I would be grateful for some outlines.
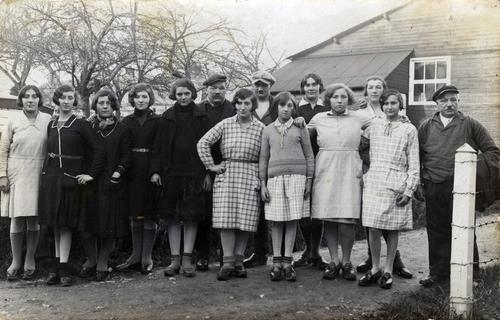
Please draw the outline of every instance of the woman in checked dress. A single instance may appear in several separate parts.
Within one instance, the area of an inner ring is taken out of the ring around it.
[[[380,96],[380,104],[386,119],[378,119],[372,122],[371,126],[364,132],[364,138],[369,139],[370,149],[370,168],[364,177],[362,225],[369,228],[369,237],[372,260],[372,268],[359,281],[359,286],[368,286],[380,280],[380,286],[385,289],[391,289],[393,265],[397,247],[399,230],[412,229],[412,211],[411,198],[419,183],[419,152],[417,130],[406,117],[398,115],[403,106],[403,100],[401,95],[397,90],[388,89]],[[384,270],[379,269],[382,230],[387,230],[387,256]]]
[[[213,227],[221,230],[221,241],[224,255],[223,260],[223,265],[218,273],[218,280],[227,280],[233,276],[246,278],[247,274],[243,264],[244,252],[247,243],[249,232],[256,232],[258,223],[260,198],[259,194],[260,184],[258,176],[258,164],[262,133],[265,126],[251,115],[257,106],[257,99],[251,90],[244,88],[237,91],[232,102],[236,109],[237,115],[223,120],[205,134],[197,144],[199,156],[206,168],[216,173],[213,190]],[[209,148],[219,140],[223,159],[221,164],[215,165]]]

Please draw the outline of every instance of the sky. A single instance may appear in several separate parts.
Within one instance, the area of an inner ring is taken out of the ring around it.
[[[199,19],[215,19],[219,17],[224,18],[233,26],[252,36],[258,37],[261,32],[267,34],[268,45],[273,56],[278,57],[282,56],[287,57],[317,44],[350,27],[404,3],[409,0],[257,0],[183,0],[183,4],[187,3],[201,8],[204,14]],[[9,96],[8,90],[12,85],[9,79],[0,72],[0,97]],[[43,81],[43,74],[35,73],[28,82],[39,84]],[[148,5],[147,0],[139,0],[140,5]]]

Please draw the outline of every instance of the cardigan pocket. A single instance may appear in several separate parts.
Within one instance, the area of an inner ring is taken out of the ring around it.
[[[388,189],[395,192],[396,193],[400,194],[404,192],[406,188],[407,183],[406,182],[408,177],[406,172],[400,170],[399,167],[393,166],[392,165],[389,169],[386,180],[387,186]]]

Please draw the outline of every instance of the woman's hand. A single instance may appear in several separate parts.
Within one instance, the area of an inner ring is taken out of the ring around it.
[[[406,195],[398,195],[396,199],[396,205],[402,207],[408,204],[411,198]]]
[[[422,184],[419,184],[417,188],[414,193],[414,197],[419,201],[424,201],[425,199],[425,194],[424,189]]]
[[[361,98],[357,101],[356,110],[359,109],[364,109],[368,106],[367,101],[365,98]]]
[[[217,174],[221,174],[225,172],[226,168],[225,167],[225,163],[223,162],[217,165],[210,166],[208,169],[213,172]]]
[[[82,185],[86,185],[88,181],[89,182],[93,181],[94,179],[93,177],[87,174],[81,174],[76,176],[77,179],[79,184]]]
[[[0,177],[0,191],[7,192],[8,192],[10,188],[9,181],[8,177],[6,176],[2,177]]]
[[[262,201],[267,202],[271,201],[270,200],[270,197],[269,192],[267,188],[266,183],[262,183],[261,186],[261,197]]]
[[[202,187],[205,192],[208,192],[212,190],[212,180],[210,174],[206,174],[204,179]]]
[[[294,119],[293,123],[296,127],[301,128],[302,128],[306,127],[306,123],[304,118],[302,117],[298,117]]]
[[[151,176],[150,181],[153,185],[158,186],[162,186],[161,176],[158,174],[156,173]]]
[[[307,200],[310,196],[312,188],[312,179],[307,179],[306,181],[304,195],[304,200]]]

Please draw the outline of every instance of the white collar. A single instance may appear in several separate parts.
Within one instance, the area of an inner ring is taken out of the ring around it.
[[[299,103],[299,107],[301,106],[308,105],[310,104],[309,100],[308,102],[303,96]],[[319,97],[316,103],[316,106],[324,106],[323,100],[320,98]]]

